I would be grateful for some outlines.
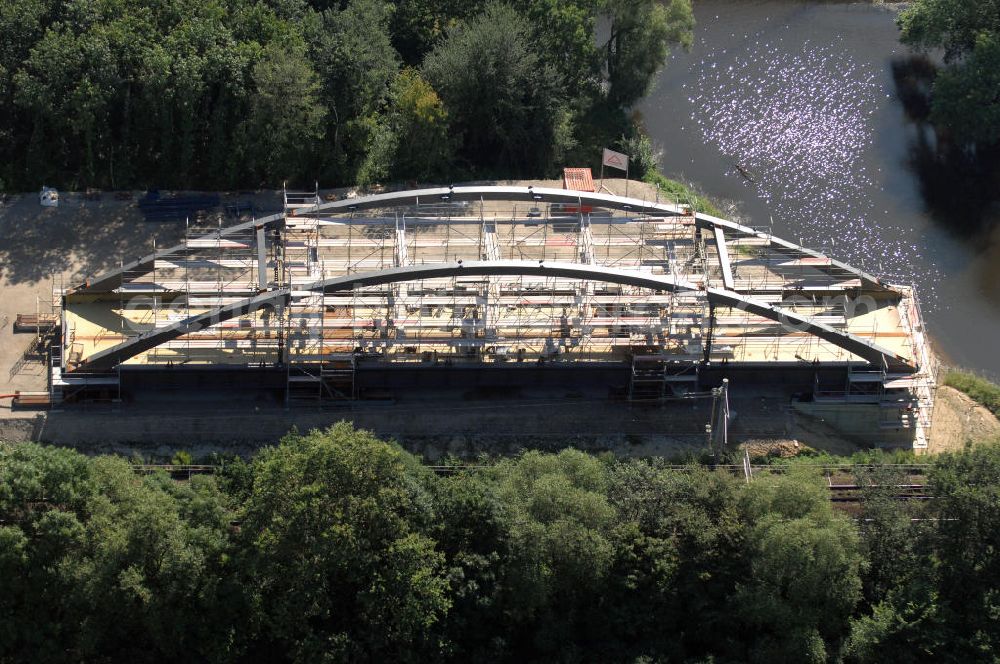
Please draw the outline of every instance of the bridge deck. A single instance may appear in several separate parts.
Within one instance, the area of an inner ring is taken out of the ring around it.
[[[277,237],[269,230],[263,252],[256,249],[252,229],[229,237],[195,229],[181,252],[156,258],[149,269],[124,274],[115,292],[70,294],[65,301],[65,357],[76,364],[139,334],[283,284],[298,292],[319,280],[398,267],[460,261],[507,260],[598,265],[673,278],[700,288],[725,289],[774,305],[867,340],[910,362],[916,358],[907,317],[899,313],[904,294],[868,282],[835,262],[741,227],[702,233],[703,222],[688,216],[639,214],[626,210],[597,208],[590,215],[568,214],[563,205],[486,200],[447,205],[323,212],[299,209]],[[184,335],[128,359],[129,364],[256,364],[308,358],[315,361],[329,354],[359,351],[389,361],[410,362],[430,354],[439,359],[490,361],[557,359],[568,361],[625,360],[638,350],[681,356],[703,356],[740,362],[839,362],[862,359],[832,343],[754,313],[710,304],[699,291],[670,293],[626,285],[537,276],[453,276],[313,296],[282,312],[267,309]]]

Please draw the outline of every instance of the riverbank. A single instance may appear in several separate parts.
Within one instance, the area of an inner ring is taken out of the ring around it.
[[[1000,417],[1000,386],[976,374],[959,370],[951,369],[946,372],[942,380],[942,384],[953,388],[963,393],[988,410],[995,416]]]
[[[932,427],[927,454],[935,454],[962,450],[967,446],[987,443],[993,441],[1000,441],[1000,420],[986,408],[967,395],[952,387],[946,385],[942,385],[937,388]]]
[[[681,203],[687,204],[697,211],[719,217],[723,216],[719,206],[703,194],[696,191],[694,187],[677,180],[668,178],[661,173],[655,171],[646,174],[643,179],[644,182],[654,185],[667,197]]]

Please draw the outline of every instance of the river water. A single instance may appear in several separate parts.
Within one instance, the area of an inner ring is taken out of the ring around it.
[[[960,237],[927,211],[917,174],[910,164],[913,147],[922,129],[908,121],[894,83],[892,63],[908,56],[910,51],[899,43],[892,10],[863,3],[853,4],[739,0],[695,0],[695,44],[689,52],[678,50],[670,56],[655,88],[638,109],[647,130],[662,153],[661,168],[666,175],[692,183],[711,198],[733,203],[732,214],[753,226],[771,227],[776,235],[821,250],[893,282],[916,285],[929,331],[943,360],[1000,378],[1000,231],[990,239]]]

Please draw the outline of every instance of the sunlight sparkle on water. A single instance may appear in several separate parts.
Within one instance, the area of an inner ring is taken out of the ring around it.
[[[890,280],[905,283],[926,280],[926,264],[919,275],[915,255],[917,244],[893,238],[907,238],[906,229],[894,227],[874,205],[869,193],[879,176],[866,170],[864,155],[873,145],[873,115],[888,94],[879,82],[879,73],[868,63],[855,61],[847,50],[835,44],[828,46],[805,43],[801,51],[781,45],[751,40],[748,52],[728,54],[717,48],[696,64],[697,84],[691,93],[692,117],[706,141],[715,145],[729,162],[731,176],[741,178],[767,202],[773,218],[794,231],[792,237]]]

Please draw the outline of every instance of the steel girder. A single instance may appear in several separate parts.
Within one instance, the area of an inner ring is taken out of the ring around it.
[[[94,293],[111,292],[118,288],[122,285],[125,275],[129,273],[136,274],[148,273],[152,271],[156,259],[172,256],[184,255],[189,250],[185,244],[179,244],[150,254],[95,277],[89,277],[79,286],[69,291],[71,293]],[[201,237],[226,237],[233,234],[252,229],[269,227],[284,222],[285,216],[283,212],[258,219],[218,229]]]
[[[298,215],[313,215],[325,213],[337,213],[448,201],[518,201],[522,202],[576,204],[652,215],[675,216],[688,214],[688,210],[682,205],[608,194],[542,187],[519,186],[472,185],[440,187],[386,193],[322,203],[315,206],[298,210]],[[725,219],[701,213],[695,213],[698,228],[722,228],[745,236],[766,237],[779,246],[815,257],[828,258],[821,253]],[[885,288],[877,277],[839,261],[831,259],[831,264],[856,275],[868,286]]]
[[[687,214],[687,210],[679,205],[607,194],[542,187],[475,185],[468,186],[439,187],[386,193],[322,203],[314,206],[299,208],[295,213],[300,216],[349,213],[358,211],[448,201],[519,201],[523,202],[577,204],[652,215],[674,216]],[[72,292],[110,292],[121,286],[125,274],[151,272],[156,259],[184,253],[186,246],[181,244],[148,255],[97,277],[89,278]],[[826,257],[820,253],[728,220],[697,212],[696,221],[699,228],[710,229],[717,227],[746,236],[765,237],[778,246],[813,257]],[[285,213],[277,214],[214,231],[204,237],[225,236],[255,227],[275,225],[284,221]],[[885,289],[878,278],[839,261],[831,259],[831,264],[860,278],[866,286]]]
[[[279,306],[288,300],[288,289],[272,291],[198,314],[169,325],[155,328],[98,353],[92,355],[79,365],[84,371],[100,371],[109,370],[135,356],[189,333],[198,331],[219,323],[256,311],[262,308]]]
[[[288,288],[278,289],[203,313],[173,324],[149,331],[89,357],[79,368],[89,371],[107,370],[141,353],[191,332],[249,313],[266,306],[283,306],[297,298],[307,297],[319,289],[326,293],[347,291],[357,288],[443,277],[468,276],[533,276],[554,277],[615,283],[672,292],[704,292],[710,303],[741,309],[784,325],[794,330],[806,332],[844,349],[874,365],[901,372],[913,372],[918,368],[904,358],[877,344],[788,310],[727,289],[703,288],[689,282],[678,281],[666,275],[654,275],[607,267],[559,262],[502,260],[446,263],[408,266],[347,275],[316,282],[294,291]]]

